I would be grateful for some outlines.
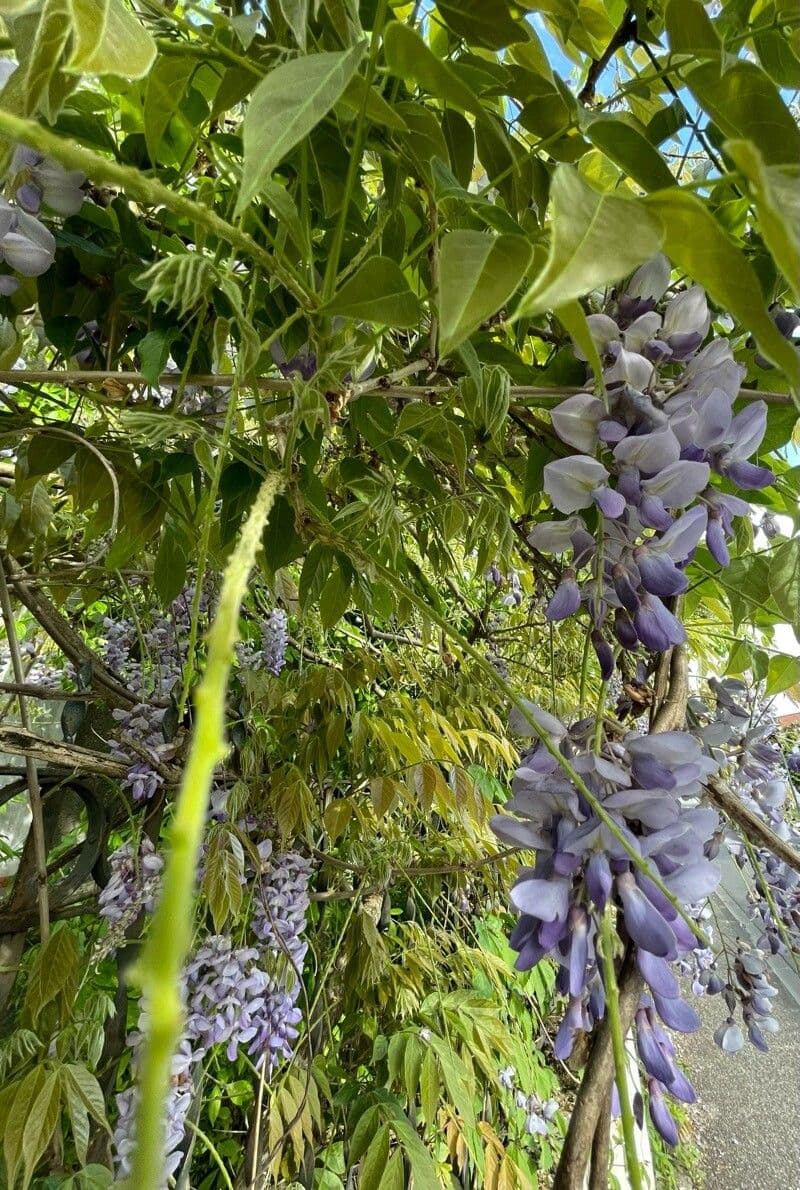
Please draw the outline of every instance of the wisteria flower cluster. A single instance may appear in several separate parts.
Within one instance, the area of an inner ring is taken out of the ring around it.
[[[15,292],[20,283],[16,273],[26,277],[39,277],[54,264],[56,243],[53,234],[37,217],[42,205],[62,216],[73,214],[80,208],[84,197],[81,188],[86,179],[81,173],[64,171],[59,164],[24,146],[18,146],[12,159],[6,181],[6,190],[16,201],[0,198],[0,258],[13,272],[0,274],[0,295],[7,296]]]
[[[135,853],[132,843],[125,843],[110,855],[109,860],[110,875],[108,881],[101,890],[98,899],[100,916],[112,925],[131,923],[142,910],[152,913],[164,864],[163,858],[156,850],[150,838],[144,834]]]
[[[186,1121],[193,1097],[194,1056],[188,1039],[183,1038],[172,1061],[170,1085],[165,1107],[165,1126],[163,1186],[174,1176],[183,1159],[183,1147],[186,1129]],[[132,1173],[132,1160],[135,1147],[135,1119],[138,1103],[137,1089],[134,1085],[116,1096],[118,1116],[113,1136],[115,1159],[119,1180],[125,1180]],[[128,1043],[133,1049],[133,1071],[137,1069],[142,1037],[146,1027],[146,1013],[141,1012],[139,1022],[140,1030],[128,1037]]]
[[[653,1122],[667,1141],[674,1141],[674,1124],[667,1125],[668,1110],[661,1111],[664,1092],[689,1102],[694,1095],[674,1059],[674,1049],[663,1027],[690,1032],[700,1025],[694,1010],[684,1001],[670,963],[695,948],[695,936],[667,896],[628,857],[622,839],[656,872],[677,902],[687,907],[713,892],[720,873],[706,853],[719,825],[716,812],[697,804],[702,782],[717,770],[717,762],[703,753],[700,743],[687,733],[630,734],[594,749],[595,721],[585,719],[569,728],[539,707],[526,703],[526,711],[544,731],[615,825],[613,831],[595,812],[584,794],[540,741],[523,757],[513,782],[513,796],[506,807],[515,817],[504,814],[492,819],[492,828],[503,842],[536,852],[535,865],[521,869],[510,896],[521,916],[510,936],[511,945],[518,953],[516,968],[527,971],[547,955],[558,964],[557,986],[569,1001],[554,1044],[557,1057],[568,1057],[578,1030],[590,1031],[605,1011],[604,987],[598,965],[597,944],[600,918],[609,903],[617,906],[639,970],[647,986],[637,1017],[637,1047],[650,1081],[650,1108]],[[525,728],[525,718],[515,711],[513,727]]]
[[[749,868],[753,879],[751,898],[754,916],[762,931],[754,948],[739,942],[732,960],[727,960],[727,980],[721,977],[716,960],[698,976],[698,990],[711,994],[723,992],[729,1016],[715,1033],[715,1040],[726,1052],[735,1053],[745,1044],[745,1036],[760,1050],[767,1050],[765,1035],[777,1031],[779,1025],[772,1014],[772,1002],[778,991],[767,981],[766,968],[769,957],[786,953],[787,945],[800,952],[800,874],[785,861],[764,847],[745,845],[741,837],[732,834],[726,843],[738,865]],[[755,690],[735,678],[709,679],[714,698],[710,703],[694,696],[687,707],[697,737],[711,755],[717,757],[728,786],[750,810],[763,818],[782,841],[793,843],[800,853],[800,832],[783,817],[789,787],[788,760],[774,741],[777,723],[769,707],[760,706]],[[738,1005],[741,1010],[744,1032],[734,1017]]]
[[[112,752],[122,760],[130,760],[131,747],[125,740],[134,742],[149,753],[150,760],[140,757],[132,764],[123,782],[135,802],[149,801],[163,785],[163,778],[158,769],[158,762],[168,758],[172,750],[168,718],[163,704],[180,684],[188,645],[193,588],[190,584],[172,603],[168,614],[160,616],[139,631],[131,620],[104,618],[105,661],[140,697],[140,701],[129,709],[116,708],[113,714],[119,726],[119,738],[112,742]],[[201,611],[207,606],[204,597],[201,601]]]
[[[288,643],[288,625],[286,613],[280,608],[275,608],[262,620],[260,628],[261,643],[241,642],[237,645],[237,657],[241,668],[249,670],[264,670],[278,677],[285,665],[285,656]]]
[[[259,966],[259,951],[252,947],[233,948],[230,938],[215,935],[206,940],[186,967],[185,973],[188,991],[187,1034],[196,1060],[202,1060],[213,1045],[224,1045],[229,1061],[235,1061],[242,1046],[257,1059],[258,1066],[266,1061],[270,1072],[279,1060],[291,1058],[292,1044],[298,1034],[297,1027],[302,1015],[293,998]]]
[[[267,862],[255,886],[251,927],[254,934],[274,956],[286,955],[297,970],[301,969],[307,950],[307,944],[303,934],[309,902],[308,889],[312,868],[309,860],[295,852],[287,852],[277,855]]]
[[[566,518],[537,524],[528,539],[539,550],[570,559],[545,614],[552,621],[564,620],[586,604],[595,629],[593,643],[606,679],[613,668],[610,632],[625,649],[645,648],[659,653],[685,639],[684,629],[664,601],[687,590],[685,567],[703,537],[716,562],[727,567],[734,517],[747,515],[749,503],[711,483],[712,473],[743,490],[761,489],[773,481],[772,471],[750,461],[766,431],[767,406],[760,400],[733,414],[744,370],[734,360],[727,340],[713,340],[700,349],[710,327],[710,315],[703,290],[696,285],[669,300],[662,315],[654,308],[670,284],[670,264],[663,255],[639,269],[617,301],[614,319],[608,313],[589,315],[588,323],[604,364],[605,400],[586,392],[569,397],[552,411],[552,425],[560,440],[581,452],[545,465],[543,486],[555,510]],[[591,531],[584,514],[590,509],[597,518],[598,531]]]
[[[549,1127],[559,1110],[559,1103],[553,1099],[542,1100],[533,1093],[526,1094],[518,1085],[516,1070],[512,1065],[499,1070],[498,1077],[501,1086],[512,1093],[515,1106],[524,1113],[524,1127],[527,1134],[533,1136],[543,1136],[548,1133]]]
[[[302,968],[308,945],[304,938],[311,864],[293,851],[272,856],[268,839],[258,846],[263,858],[269,859],[256,893],[250,928],[259,945],[235,947],[229,937],[214,935],[205,939],[185,966],[183,980],[187,1014],[185,1033],[173,1062],[173,1075],[167,1107],[167,1143],[165,1153],[165,1181],[181,1163],[186,1115],[191,1104],[195,1076],[215,1046],[224,1046],[227,1058],[233,1063],[244,1050],[269,1077],[280,1063],[291,1058],[302,1015],[299,1005]],[[121,847],[105,897],[105,917],[112,923],[134,905],[140,907],[152,892],[136,873],[128,849]],[[133,1087],[117,1095],[119,1115],[115,1132],[115,1150],[120,1177],[130,1174],[136,1093]],[[140,1017],[140,1030],[128,1036],[135,1072],[138,1064],[146,1008]],[[149,879],[158,881],[159,874],[152,861],[161,859],[143,847],[140,871],[147,860]],[[288,954],[290,963],[278,958]]]
[[[696,734],[712,756],[716,756],[724,766],[722,771],[729,786],[747,807],[766,821],[776,835],[800,851],[800,830],[785,818],[785,806],[790,787],[789,762],[775,741],[777,723],[770,708],[760,705],[755,691],[736,678],[712,679],[708,682],[715,697],[713,706],[696,697],[690,700],[688,709]],[[738,864],[752,867],[756,898],[754,909],[764,928],[757,945],[765,953],[780,954],[785,951],[787,937],[792,947],[800,950],[800,875],[787,863],[763,847],[746,848],[739,837],[731,837],[727,844]]]

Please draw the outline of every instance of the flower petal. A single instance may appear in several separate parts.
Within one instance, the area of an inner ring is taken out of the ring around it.
[[[616,879],[616,887],[622,903],[626,929],[635,943],[659,957],[674,957],[677,953],[674,935],[669,925],[658,911],[636,885],[632,873],[619,874]]]
[[[597,442],[597,428],[604,411],[603,404],[598,398],[586,393],[580,393],[569,397],[552,410],[551,417],[554,430],[562,441],[587,454],[595,449]]]
[[[596,460],[584,455],[578,455],[548,463],[543,469],[544,489],[557,509],[562,512],[571,513],[591,506],[593,491],[608,480],[608,473],[605,467]]]
[[[513,886],[510,895],[512,903],[520,911],[538,917],[545,922],[552,922],[558,920],[566,920],[569,906],[570,883],[566,881],[531,878],[524,878]]]

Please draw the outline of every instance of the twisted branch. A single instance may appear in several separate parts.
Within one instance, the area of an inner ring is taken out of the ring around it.
[[[93,687],[100,687],[107,701],[113,706],[128,707],[134,705],[137,700],[135,695],[121,683],[75,630],[69,622],[46,596],[28,584],[25,573],[8,554],[2,560],[9,585],[13,587],[17,597],[68,659],[79,668],[87,665],[91,667]]]

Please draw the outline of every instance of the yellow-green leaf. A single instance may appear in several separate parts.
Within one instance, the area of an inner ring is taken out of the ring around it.
[[[407,25],[393,20],[386,28],[383,45],[389,71],[402,80],[412,79],[423,89],[440,98],[454,107],[470,111],[479,117],[483,115],[483,108],[477,96],[456,74],[448,64],[437,57],[415,30]]]
[[[59,1070],[51,1070],[47,1074],[44,1082],[32,1103],[25,1123],[22,1146],[23,1158],[23,1189],[28,1186],[40,1160],[52,1137],[60,1116],[61,1079]]]
[[[278,66],[259,82],[252,94],[243,124],[244,159],[241,184],[236,209],[240,213],[257,194],[262,181],[266,181],[285,155],[317,125],[340,98],[357,68],[363,54],[364,46],[361,42],[347,51],[318,53],[293,59]]]
[[[760,67],[750,61],[738,60],[721,74],[719,63],[714,61],[702,62],[687,73],[684,81],[704,109],[727,137],[746,138],[756,143],[766,164],[795,163],[800,159],[800,129],[775,84]]]
[[[80,73],[104,75],[111,74],[128,79],[138,79],[147,75],[156,57],[156,42],[137,14],[130,9],[123,0],[70,0],[72,10],[73,52],[64,69]]]
[[[440,353],[444,355],[455,349],[486,319],[497,312],[513,294],[524,277],[532,257],[532,248],[522,237],[514,235],[493,236],[482,232],[467,230],[456,230],[444,236],[440,248],[440,281],[438,299],[440,318]]]
[[[663,238],[663,229],[658,219],[644,205],[642,200],[598,192],[586,182],[573,167],[562,165],[556,169],[551,188],[553,223],[550,251],[544,269],[522,299],[515,313],[515,318],[564,305],[600,286],[620,279],[660,250]]]
[[[796,300],[800,302],[800,169],[796,164],[792,166],[766,166],[756,143],[743,140],[733,140],[725,142],[724,149],[747,179],[752,189],[760,222],[760,231],[777,265],[788,281]]]

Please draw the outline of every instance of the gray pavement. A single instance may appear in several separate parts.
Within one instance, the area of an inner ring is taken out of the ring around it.
[[[713,1033],[727,1014],[721,996],[691,998],[703,1021],[702,1031],[681,1039],[678,1048],[699,1099],[690,1110],[707,1190],[800,1190],[800,978],[783,958],[773,962],[771,981],[779,986],[780,994],[774,1002],[774,1012],[782,1031],[768,1037],[769,1054],[761,1053],[748,1043],[738,1055],[726,1055],[713,1043]],[[759,933],[732,863],[724,864],[723,886],[717,905],[721,928],[728,939],[745,938],[754,944]]]

